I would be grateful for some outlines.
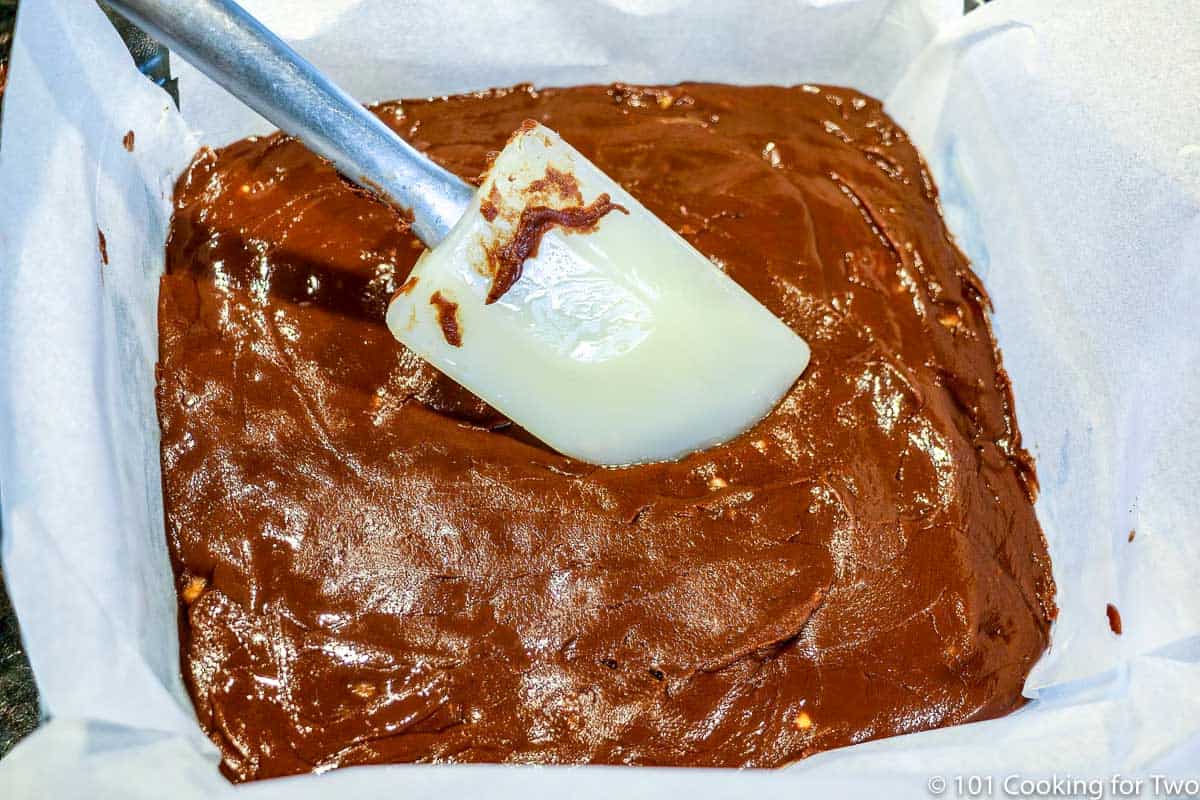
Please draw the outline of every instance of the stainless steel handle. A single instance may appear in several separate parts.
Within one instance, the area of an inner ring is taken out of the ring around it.
[[[389,200],[412,213],[414,233],[430,248],[440,242],[462,215],[474,192],[473,188],[423,156],[232,0],[105,0],[114,9],[130,19],[285,132],[297,137],[316,153],[332,161],[343,175],[369,189],[382,192]]]

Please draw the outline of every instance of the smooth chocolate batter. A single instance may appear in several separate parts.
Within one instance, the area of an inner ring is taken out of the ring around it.
[[[275,135],[201,153],[180,182],[160,302],[161,362],[158,399],[168,532],[181,597],[183,666],[200,721],[224,754],[228,775],[243,780],[363,763],[481,761],[773,767],[833,746],[1004,714],[1021,704],[1022,680],[1046,646],[1054,611],[1051,565],[1030,501],[1037,485],[1013,417],[1012,396],[986,320],[984,291],[947,233],[920,157],[876,102],[847,89],[684,85],[666,88],[517,89],[379,106],[381,119],[461,176],[477,176],[522,120],[532,117],[556,129],[809,341],[813,363],[778,408],[744,436],[676,463],[596,469],[550,451],[395,342],[384,325],[385,306],[421,250],[404,220],[286,137]]]
[[[435,306],[437,317],[445,339],[448,344],[455,347],[461,347],[462,342],[459,324],[457,317],[458,304],[445,298],[440,291],[435,291],[430,298],[430,303]]]

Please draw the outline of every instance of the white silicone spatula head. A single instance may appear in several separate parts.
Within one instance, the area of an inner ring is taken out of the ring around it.
[[[414,232],[430,247],[389,309],[387,323],[402,342],[550,446],[568,455],[600,465],[671,459],[734,437],[763,416],[805,369],[809,352],[803,341],[616,184],[549,130],[533,123],[515,134],[478,192],[417,152],[231,0],[108,0],[111,4],[264,116],[329,160],[345,175],[411,213]]]
[[[528,122],[502,150],[463,216],[442,243],[422,256],[388,310],[388,325],[399,340],[559,452],[593,463],[620,464],[672,459],[732,438],[764,416],[804,371],[810,352],[805,342],[690,245],[550,129]]]

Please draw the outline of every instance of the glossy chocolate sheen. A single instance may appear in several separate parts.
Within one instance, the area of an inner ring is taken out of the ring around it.
[[[876,102],[847,89],[683,85],[669,88],[593,87],[536,91],[526,88],[380,106],[377,113],[407,139],[461,176],[476,176],[526,117],[551,125],[811,343],[812,365],[778,408],[743,437],[676,463],[596,469],[550,451],[395,342],[384,325],[385,306],[421,250],[405,221],[287,138],[275,135],[201,153],[180,181],[160,301],[161,363],[158,395],[168,536],[180,592],[183,670],[201,723],[223,752],[227,774],[239,780],[376,762],[511,762],[774,767],[834,746],[1005,714],[1021,704],[1022,681],[1047,645],[1055,594],[1046,547],[1032,508],[1035,478],[1013,417],[1011,393],[988,324],[984,291],[947,233],[922,159]]]

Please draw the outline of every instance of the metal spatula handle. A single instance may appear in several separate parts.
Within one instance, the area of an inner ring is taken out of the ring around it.
[[[412,213],[414,233],[429,247],[438,244],[462,215],[475,190],[422,155],[232,0],[108,0],[109,6],[130,19],[278,127],[305,143],[311,150],[333,162],[343,175],[369,189],[384,193],[390,201]]]

